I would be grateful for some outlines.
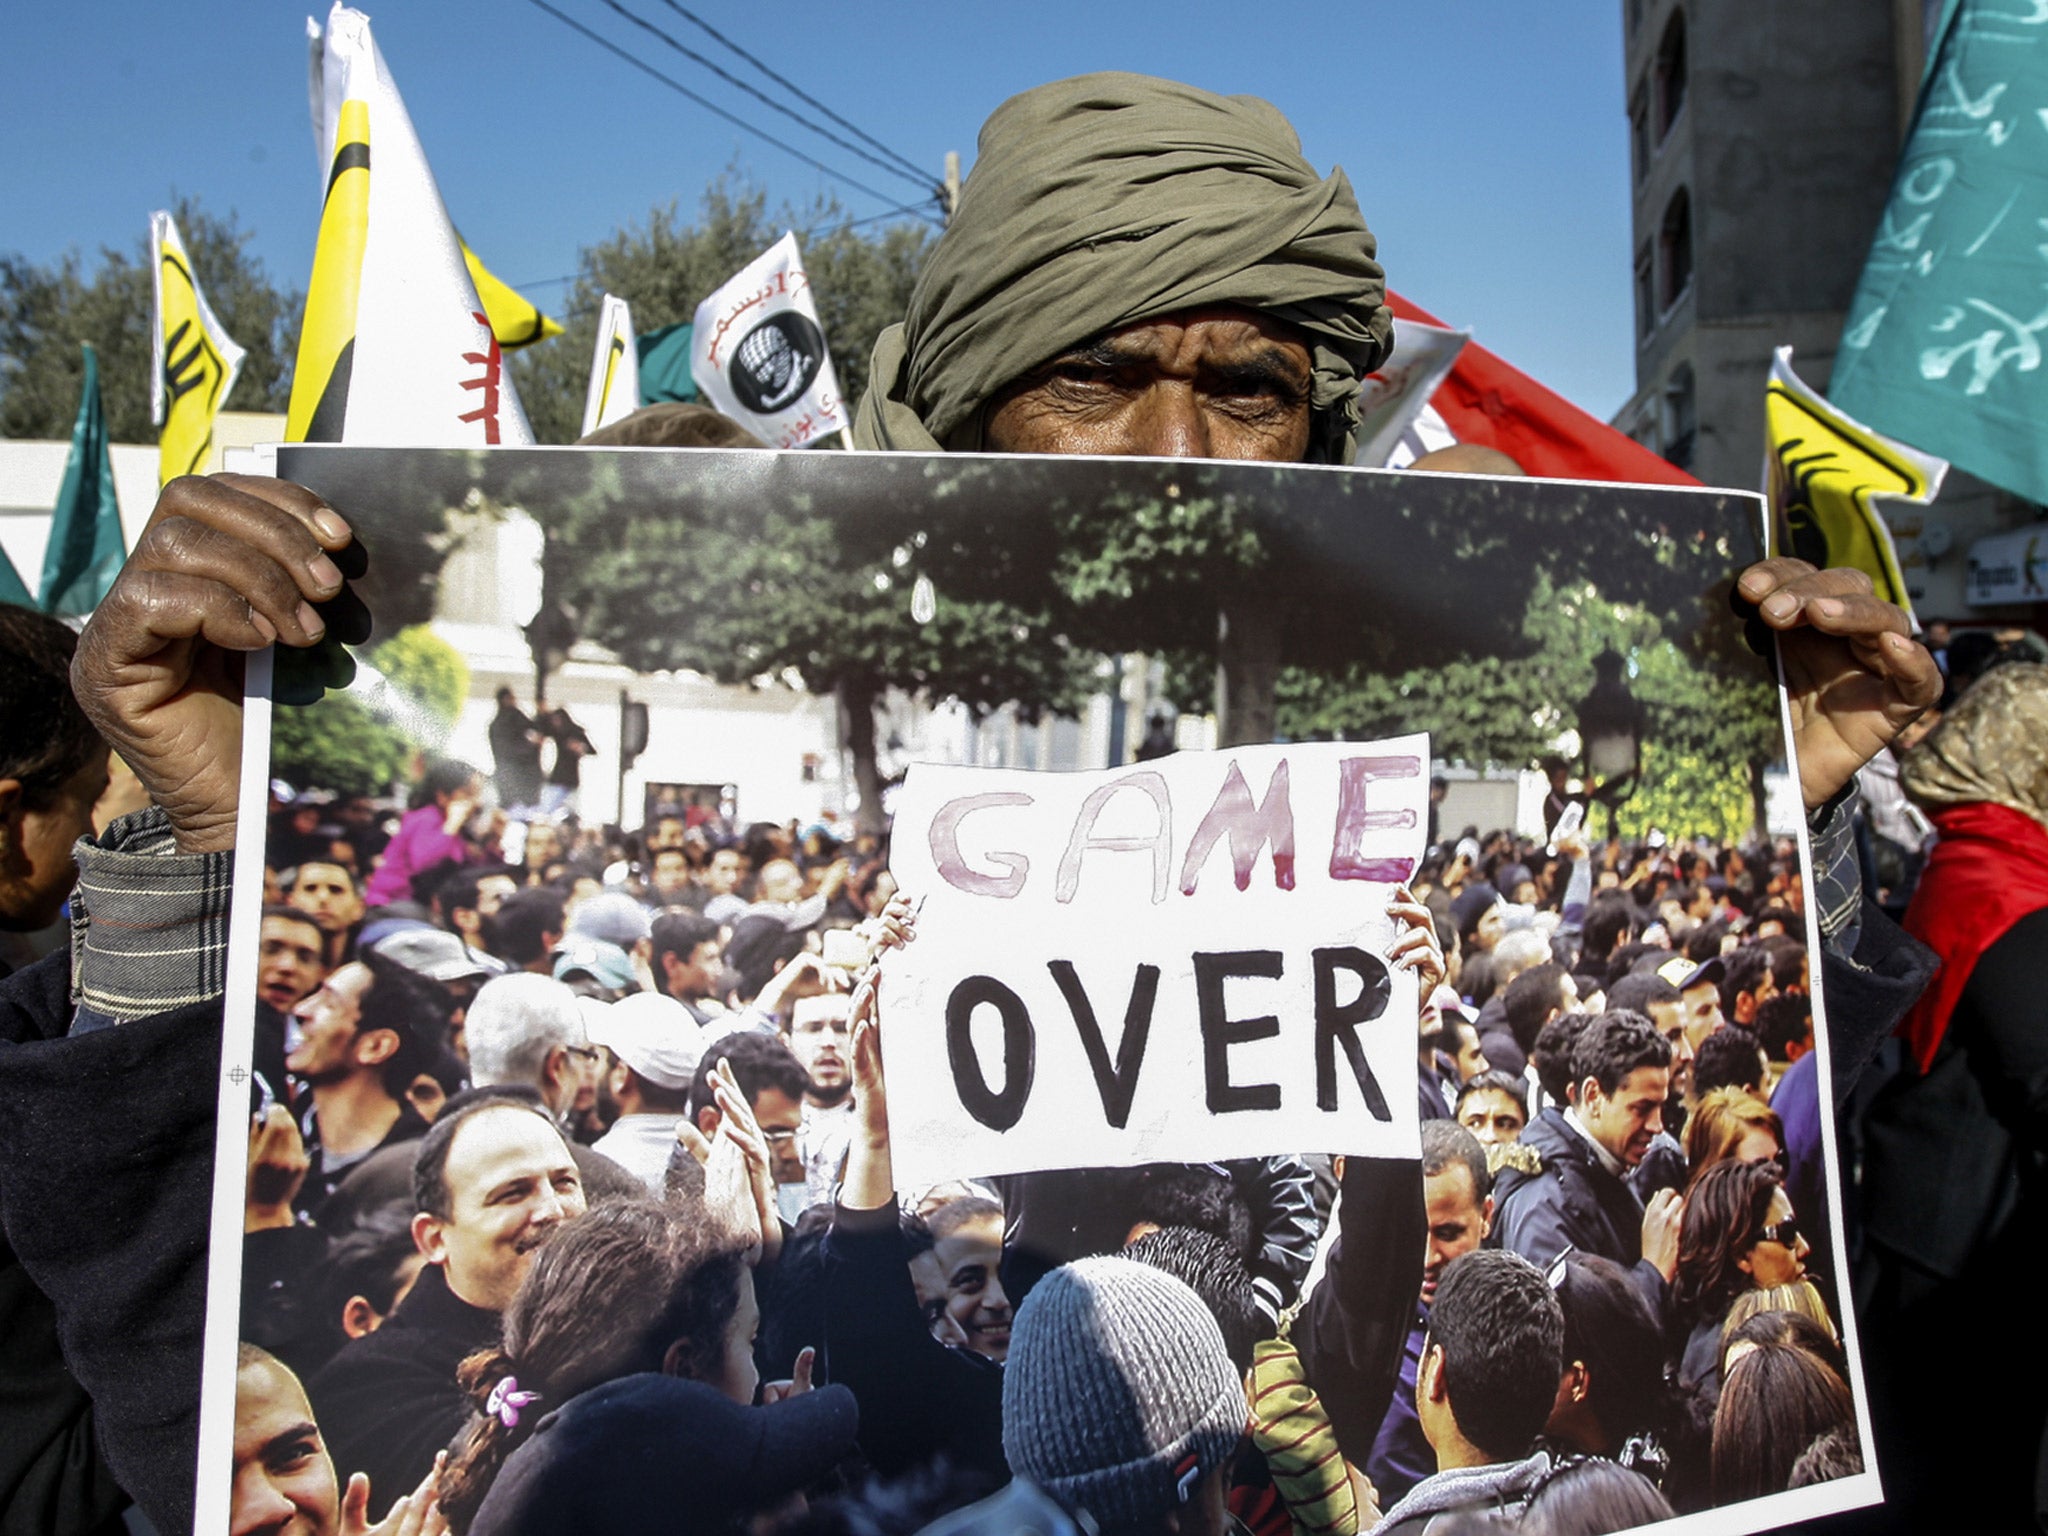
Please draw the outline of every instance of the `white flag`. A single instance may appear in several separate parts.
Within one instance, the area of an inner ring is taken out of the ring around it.
[[[595,350],[580,435],[586,436],[631,414],[640,404],[636,340],[627,302],[608,293],[604,296],[598,325]]]
[[[1394,319],[1394,346],[1391,362],[1366,378],[1360,402],[1361,421],[1355,462],[1361,466],[1399,468],[1427,452],[1450,445],[1456,440],[1428,402],[1450,373],[1471,334],[1398,318]]]
[[[692,342],[692,372],[698,387],[709,402],[774,447],[798,448],[846,427],[847,417],[793,231],[703,302],[695,312]]]
[[[182,475],[203,473],[211,466],[213,422],[232,389],[246,352],[227,333],[199,287],[175,223],[167,211],[154,211],[150,223],[154,306],[151,393],[152,420],[160,427],[160,482]]]
[[[401,98],[362,13],[336,3],[324,33],[309,19],[311,111],[326,194],[321,239],[303,334],[287,438],[397,447],[531,445],[533,437],[455,232]],[[340,197],[340,183],[356,170],[368,177]]]

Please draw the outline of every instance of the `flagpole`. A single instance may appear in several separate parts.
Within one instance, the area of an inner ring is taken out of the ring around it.
[[[848,428],[842,427],[838,434],[842,447],[848,451],[854,451],[854,446],[852,442]]]

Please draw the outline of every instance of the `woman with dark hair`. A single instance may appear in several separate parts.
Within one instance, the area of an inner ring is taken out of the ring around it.
[[[1745,1352],[1767,1343],[1803,1349],[1846,1381],[1848,1368],[1846,1356],[1816,1289],[1804,1281],[1793,1285],[1749,1292],[1739,1297],[1729,1312],[1721,1341],[1719,1373],[1723,1380]],[[1759,1303],[1752,1311],[1750,1303]]]
[[[1801,1235],[1778,1170],[1771,1165],[1726,1160],[1702,1171],[1687,1188],[1681,1221],[1674,1298],[1676,1324],[1689,1330],[1678,1373],[1683,1386],[1703,1385],[1711,1395],[1719,1357],[1722,1325],[1731,1302],[1745,1290],[1788,1284],[1803,1277],[1808,1244]]]
[[[1787,1345],[1764,1342],[1734,1361],[1715,1414],[1712,1447],[1712,1481],[1716,1504],[1738,1502],[1787,1489],[1794,1465],[1815,1441],[1853,1423],[1853,1405],[1844,1380],[1805,1350]]]
[[[1544,1438],[1562,1452],[1611,1458],[1670,1492],[1665,1476],[1687,1450],[1689,1424],[1678,1395],[1665,1379],[1663,1332],[1625,1269],[1604,1257],[1572,1251],[1553,1267],[1550,1281],[1564,1315],[1563,1370],[1552,1409],[1543,1431]],[[1705,1436],[1694,1436],[1699,1442],[1691,1461],[1704,1464]]]
[[[412,794],[410,806],[368,882],[364,896],[366,906],[373,908],[413,898],[413,877],[439,864],[469,862],[472,851],[462,832],[482,796],[482,781],[474,768],[464,762],[443,759],[431,764]]]
[[[746,1255],[674,1209],[648,1201],[610,1201],[564,1224],[540,1251],[504,1318],[501,1344],[465,1359],[458,1377],[476,1410],[438,1484],[443,1510],[455,1532],[557,1530],[588,1502],[622,1496],[604,1459],[641,1463],[656,1445],[673,1471],[673,1511],[721,1517],[664,1528],[721,1531],[723,1518],[765,1509],[802,1485],[765,1468],[759,1504],[721,1506],[688,1481],[699,1455],[747,1455],[741,1444],[680,1449],[683,1439],[726,1428],[749,1439],[801,1430],[821,1445],[851,1445],[854,1408],[844,1387],[809,1393],[809,1359],[799,1358],[796,1381],[762,1388],[763,1403],[777,1406],[802,1394],[819,1399],[765,1430],[718,1408],[714,1398],[744,1412],[759,1383],[752,1352],[759,1316]],[[787,1475],[815,1476],[812,1457]],[[640,1468],[638,1492],[657,1492]]]
[[[1643,1474],[1602,1457],[1563,1461],[1534,1492],[1517,1528],[1530,1536],[1603,1536],[1610,1532],[1631,1529],[1675,1516],[1676,1510]]]

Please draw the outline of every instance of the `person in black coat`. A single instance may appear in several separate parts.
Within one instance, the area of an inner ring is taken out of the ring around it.
[[[1522,1135],[1521,1144],[1537,1153],[1541,1167],[1535,1173],[1504,1166],[1496,1187],[1496,1228],[1502,1246],[1545,1268],[1568,1250],[1596,1254],[1629,1268],[1656,1317],[1664,1316],[1666,1288],[1675,1269],[1679,1201],[1670,1191],[1659,1192],[1647,1209],[1626,1182],[1626,1173],[1641,1161],[1659,1131],[1670,1075],[1671,1047],[1647,1020],[1632,1014],[1604,1014],[1574,1041],[1571,1072],[1579,1087],[1577,1103],[1565,1109],[1546,1108]]]

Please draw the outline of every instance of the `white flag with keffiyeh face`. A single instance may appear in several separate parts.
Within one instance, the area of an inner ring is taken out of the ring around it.
[[[845,427],[848,420],[795,236],[792,231],[698,306],[694,319],[691,368],[699,390],[710,403],[776,448],[801,448]]]

